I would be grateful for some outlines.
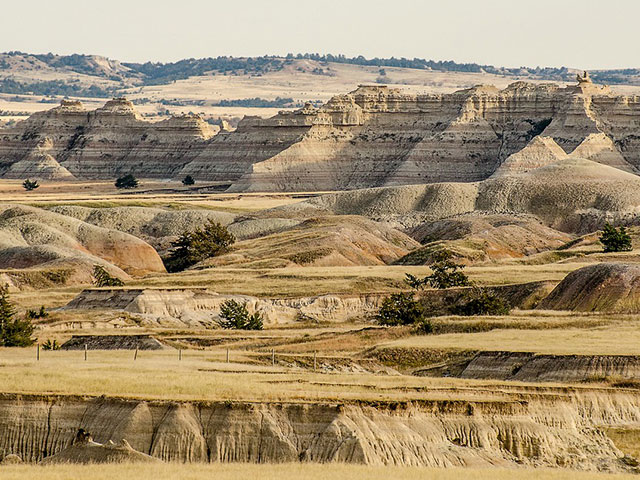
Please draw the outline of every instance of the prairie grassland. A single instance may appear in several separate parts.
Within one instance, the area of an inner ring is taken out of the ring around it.
[[[120,464],[86,465],[53,465],[45,466],[21,465],[0,467],[0,478],[7,480],[30,478],[36,478],[40,480],[67,480],[73,478],[89,478],[93,480],[111,480],[115,478],[132,479],[199,480],[205,478],[214,478],[218,480],[235,480],[241,478],[259,478],[263,480],[287,480],[291,479],[322,480],[344,479],[383,480],[390,478],[398,480],[455,480],[472,478],[478,480],[615,480],[638,478],[633,475],[578,472],[566,470],[534,469],[463,469],[455,468],[445,469],[410,467],[388,467],[335,464],[193,464]]]
[[[41,361],[36,361],[36,349],[5,349],[0,349],[0,384],[4,393],[79,395],[97,396],[102,395],[126,398],[195,401],[255,401],[312,402],[444,400],[489,401],[509,397],[509,391],[520,388],[517,382],[502,382],[355,373],[323,373],[323,356],[318,356],[318,372],[285,367],[256,365],[255,360],[246,352],[234,351],[230,353],[231,363],[225,363],[226,351],[183,351],[183,359],[179,362],[177,351],[140,351],[136,361],[132,351],[88,351],[88,360],[84,361],[84,351],[41,351]]]
[[[0,183],[0,199],[7,204],[24,204],[40,207],[47,207],[61,205],[77,205],[98,208],[104,208],[122,206],[137,206],[144,207],[192,209],[202,208],[241,213],[271,208],[302,201],[295,193],[274,193],[262,194],[258,193],[236,194],[212,193],[193,191],[193,187],[185,187],[179,182],[141,179],[138,190],[124,192],[116,188],[112,181],[41,182],[41,186],[36,190],[26,193],[22,186],[22,181],[2,179]],[[195,187],[213,186],[216,182],[208,182]]]
[[[289,297],[336,293],[362,293],[389,292],[407,288],[404,282],[405,272],[418,276],[425,276],[431,274],[428,266],[412,266],[380,265],[382,266],[328,267],[291,267],[264,269],[218,267],[187,271],[170,275],[152,275],[130,282],[129,286],[178,287],[208,287],[220,293],[239,293],[264,297],[279,296]],[[560,281],[570,272],[585,265],[585,263],[569,263],[545,265],[498,265],[469,267],[465,271],[473,281],[481,285],[501,285],[539,281]]]
[[[603,429],[608,437],[613,441],[617,448],[618,448],[626,454],[637,459],[640,458],[640,428],[610,427]]]
[[[437,350],[464,348],[474,350],[535,352],[544,354],[613,355],[640,355],[640,317],[626,317],[635,321],[589,328],[549,329],[524,330],[520,329],[495,329],[490,331],[474,333],[457,333],[434,335],[413,336],[383,344],[379,347],[433,349]]]

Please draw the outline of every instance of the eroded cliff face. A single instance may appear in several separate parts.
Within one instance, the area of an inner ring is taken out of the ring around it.
[[[89,431],[98,443],[126,440],[134,449],[166,461],[189,462],[342,462],[378,465],[465,466],[520,465],[573,468],[583,470],[624,471],[629,469],[621,460],[622,454],[597,426],[626,425],[640,422],[640,403],[637,395],[610,392],[562,393],[549,391],[545,395],[506,401],[425,401],[403,404],[367,404],[199,403],[172,402],[54,396],[0,395],[0,457],[15,453],[28,462],[40,461],[68,447],[79,427]]]
[[[330,294],[311,297],[272,299],[240,295],[230,295],[220,294],[204,289],[85,289],[64,308],[83,310],[100,310],[109,309],[120,310],[139,315],[153,325],[184,327],[210,327],[218,325],[220,308],[222,303],[231,299],[245,303],[251,313],[258,312],[262,314],[266,323],[273,324],[294,322],[301,317],[319,321],[340,322],[370,316],[376,312],[385,296],[381,294],[355,295],[334,295]]]
[[[11,129],[0,132],[0,176],[23,177],[31,157],[36,156],[44,173],[52,168],[52,159],[70,174],[80,178],[111,178],[117,174],[133,172],[141,177],[179,178],[190,173],[198,180],[233,182],[231,191],[313,191],[441,182],[476,182],[488,178],[511,156],[510,164],[540,166],[552,158],[569,154],[636,173],[640,167],[640,96],[616,96],[607,88],[584,82],[576,86],[540,85],[517,82],[502,90],[487,85],[447,94],[412,94],[384,86],[362,86],[350,93],[336,96],[319,109],[309,105],[295,112],[283,112],[271,118],[246,117],[235,132],[223,131],[216,136],[199,117],[185,116],[153,124],[143,121],[126,99],[114,99],[96,111],[88,112],[77,102],[64,102],[60,107],[36,114]],[[43,139],[50,143],[44,160],[36,148]],[[539,135],[546,140],[526,148]],[[57,175],[67,175],[63,169]]]
[[[194,159],[210,137],[216,132],[198,116],[186,115],[155,123],[146,122],[135,110],[132,103],[124,99],[113,99],[95,111],[86,111],[80,102],[62,100],[61,105],[50,110],[37,113],[12,128],[0,131],[0,174],[5,178],[23,178],[27,175],[33,178],[53,179],[80,178],[110,178],[125,173],[135,173],[139,176],[169,178],[176,174],[185,164]]]
[[[611,378],[634,380],[640,378],[640,358],[636,356],[614,355],[546,355],[527,352],[479,352],[460,373],[461,378],[510,380],[530,382],[584,382],[589,380]]]
[[[252,164],[248,173],[231,187],[237,191],[350,189],[381,186],[441,182],[472,182],[487,179],[512,155],[522,152],[520,162],[540,166],[540,153],[526,148],[539,135],[549,139],[546,146],[551,152],[547,157],[562,157],[575,152],[575,156],[637,173],[640,161],[635,149],[640,117],[640,97],[621,97],[613,95],[608,88],[586,83],[564,88],[554,85],[535,85],[518,82],[503,90],[482,86],[449,94],[413,95],[385,87],[361,87],[352,93],[336,97],[319,109],[311,127],[298,142],[269,159]]]

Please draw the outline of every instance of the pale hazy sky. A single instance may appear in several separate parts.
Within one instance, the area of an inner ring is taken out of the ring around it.
[[[177,0],[2,0],[0,4],[0,51],[18,50],[34,53],[75,53],[98,54],[126,61],[171,61],[183,58],[226,55],[245,56],[310,52],[387,57],[391,56],[480,63],[501,66],[565,66],[590,69],[601,68],[640,67],[640,0],[422,0]]]

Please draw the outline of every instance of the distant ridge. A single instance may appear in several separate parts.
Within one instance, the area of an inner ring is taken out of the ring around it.
[[[21,94],[30,92],[43,95],[80,95],[96,97],[111,97],[118,88],[164,84],[210,73],[236,75],[263,75],[267,73],[280,71],[296,60],[310,60],[324,64],[346,64],[379,67],[384,76],[384,67],[395,68],[405,68],[446,72],[485,73],[530,80],[569,81],[573,79],[577,70],[565,67],[526,67],[510,68],[472,63],[460,63],[450,60],[440,61],[417,58],[367,58],[363,56],[349,57],[342,55],[309,53],[289,54],[285,57],[273,56],[241,57],[225,56],[183,59],[175,62],[149,62],[141,63],[123,62],[96,55],[74,54],[70,55],[34,54],[17,51],[0,53],[0,93]],[[640,85],[640,68],[590,71],[592,79],[597,83]],[[98,81],[109,84],[95,84],[89,88],[62,81],[40,81],[35,74],[44,67],[94,77]],[[13,78],[12,73],[17,64],[24,71],[30,68],[34,70],[34,81],[26,81]],[[327,74],[318,67],[317,75]]]

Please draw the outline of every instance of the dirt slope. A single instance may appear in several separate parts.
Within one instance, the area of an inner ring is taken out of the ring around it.
[[[564,396],[540,395],[502,401],[426,401],[414,404],[370,404],[357,402],[341,404],[186,403],[99,398],[24,396],[3,395],[0,401],[0,455],[17,454],[26,461],[37,461],[66,450],[79,426],[92,433],[96,442],[120,441],[125,438],[132,448],[165,461],[183,462],[342,462],[372,465],[461,466],[525,465],[589,470],[630,471],[620,459],[622,455],[596,425],[615,425],[635,421],[640,414],[637,394],[598,392],[581,394],[568,392]]]
[[[377,265],[388,264],[401,257],[413,249],[419,246],[417,242],[400,232],[365,218],[356,216],[328,216],[311,218],[287,230],[234,244],[230,253],[207,261],[205,265],[215,265],[254,266],[261,265],[282,266],[293,265],[332,266]]]
[[[19,206],[0,209],[0,268],[12,268],[17,269],[67,267],[72,271],[75,281],[89,281],[93,264],[101,264],[116,275],[127,277],[125,271],[134,275],[149,272],[164,272],[164,266],[156,251],[148,244],[138,238],[119,231],[95,226],[67,216],[33,207]]]
[[[601,263],[582,268],[570,273],[541,303],[539,308],[557,310],[594,311],[640,313],[640,265],[636,264],[606,263]]]

